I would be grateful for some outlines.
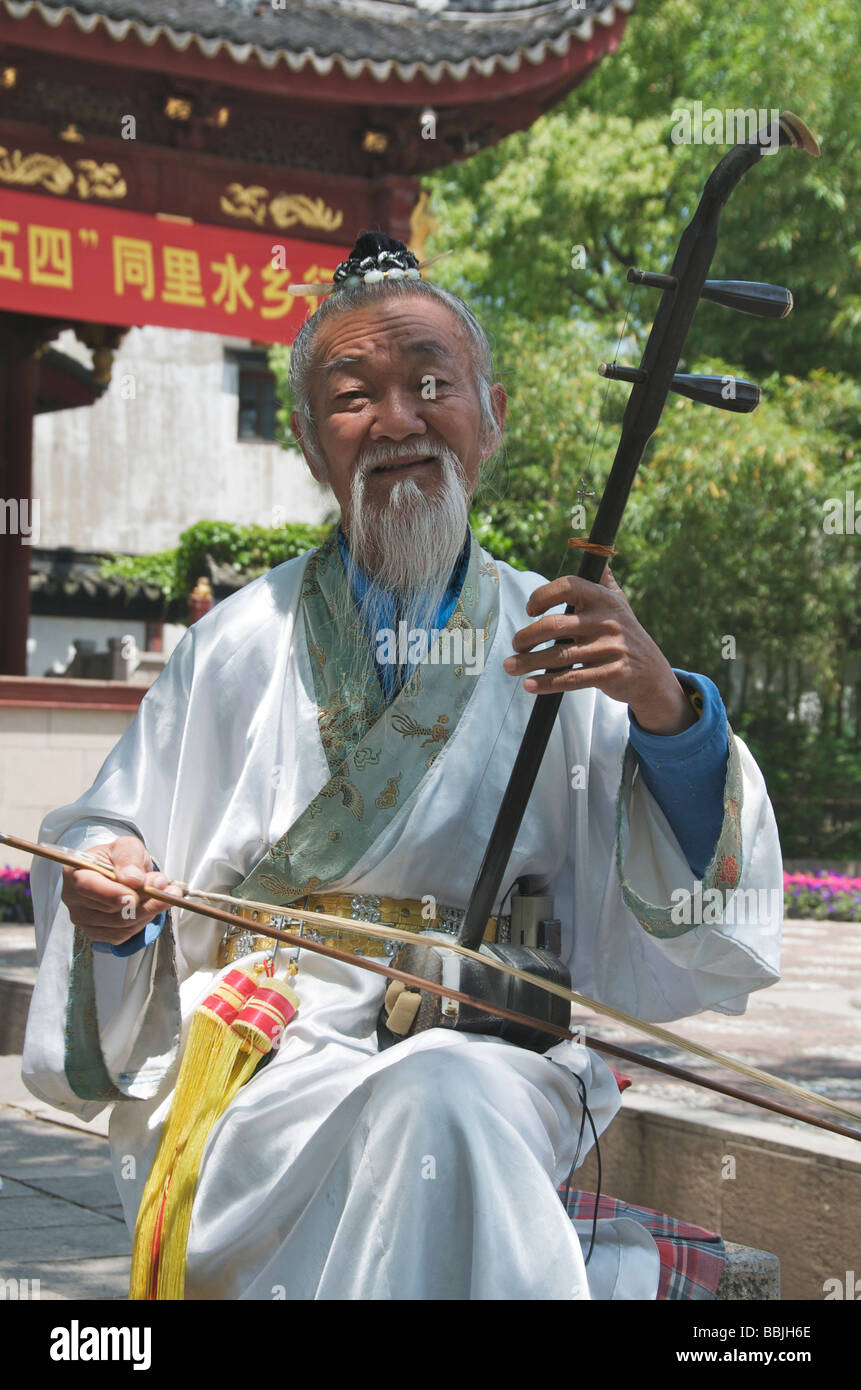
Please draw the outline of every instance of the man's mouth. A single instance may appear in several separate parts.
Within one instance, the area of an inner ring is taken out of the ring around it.
[[[411,458],[400,458],[391,460],[372,469],[372,474],[393,474],[407,471],[416,467],[435,464],[438,460],[436,455],[428,456],[424,455]]]

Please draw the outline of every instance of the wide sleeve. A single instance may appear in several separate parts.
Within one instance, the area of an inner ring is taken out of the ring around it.
[[[94,951],[86,935],[73,926],[61,897],[61,867],[35,856],[31,876],[39,969],[28,1018],[22,1068],[27,1088],[46,1101],[90,1119],[109,1102],[122,1097],[151,1098],[175,1062],[180,1034],[179,992],[170,919],[155,942],[127,958]],[[131,725],[106,759],[92,786],[76,801],[49,814],[40,826],[39,841],[85,850],[123,835],[136,834],[169,876],[177,876],[168,852],[176,770],[182,759],[194,665],[194,629],[188,631],[160,676],[147,692]]]
[[[761,771],[744,743],[728,728],[728,754],[723,796],[723,816],[716,847],[701,881],[695,878],[665,815],[646,786],[628,738],[628,714],[623,706],[597,693],[593,702],[591,720],[568,710],[567,737],[570,760],[589,772],[570,792],[574,841],[572,858],[573,946],[571,963],[576,989],[651,1022],[669,1021],[713,1008],[728,1013],[743,1013],[749,994],[779,979],[779,951],[783,909],[782,864],[777,828]]]

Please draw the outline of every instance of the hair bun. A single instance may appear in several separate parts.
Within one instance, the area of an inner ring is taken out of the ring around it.
[[[419,278],[418,260],[402,241],[396,240],[381,232],[362,231],[356,239],[349,258],[338,265],[333,278],[335,286],[364,283],[371,284],[387,278]]]

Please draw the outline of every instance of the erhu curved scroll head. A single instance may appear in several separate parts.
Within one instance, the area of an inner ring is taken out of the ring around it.
[[[779,133],[779,144],[801,149],[813,157],[819,157],[820,153],[819,144],[804,121],[794,113],[790,111],[783,111],[778,118]]]

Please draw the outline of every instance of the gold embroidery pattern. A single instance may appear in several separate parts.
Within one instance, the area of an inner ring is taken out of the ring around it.
[[[317,661],[321,669],[326,666],[326,656],[325,652],[321,646],[315,643],[309,638],[307,643],[309,652]]]
[[[382,749],[372,749],[365,746],[356,749],[353,754],[353,762],[357,771],[362,772],[369,766],[374,766],[378,764],[380,760]]]
[[[357,821],[361,821],[364,815],[364,801],[358,790],[345,774],[346,768],[346,763],[343,770],[334,775],[318,795],[328,798],[340,795],[344,807],[354,816]]]
[[[423,740],[422,747],[436,743],[444,744],[450,736],[450,731],[445,726],[449,721],[449,715],[444,713],[437,716],[437,721],[431,726],[421,726],[410,716],[399,713],[392,718],[392,728],[406,738],[421,735],[429,735]]]
[[[382,793],[375,800],[375,805],[380,809],[387,809],[392,807],[396,804],[399,793],[399,784],[403,775],[400,771],[397,775],[388,779],[386,787]]]
[[[286,880],[271,874],[262,874],[259,878],[260,884],[266,891],[287,899],[291,900],[320,886],[322,880],[316,876],[309,877],[303,884],[296,886],[289,884]]]
[[[331,766],[332,756],[348,756],[356,747],[367,730],[372,724],[379,706],[377,700],[358,693],[355,699],[345,698],[340,692],[333,697],[329,707],[318,712],[318,720],[321,739],[327,758]]]

